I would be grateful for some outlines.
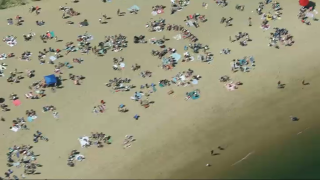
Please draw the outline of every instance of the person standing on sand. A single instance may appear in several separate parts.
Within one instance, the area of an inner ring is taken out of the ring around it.
[[[213,157],[214,153],[214,150],[211,150],[211,154]]]
[[[249,24],[247,25],[252,26],[251,16],[250,18],[249,16],[248,22]]]
[[[120,13],[120,9],[117,10],[117,14],[119,17]]]

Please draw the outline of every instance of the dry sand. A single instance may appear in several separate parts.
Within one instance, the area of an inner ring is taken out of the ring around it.
[[[127,1],[115,0],[111,3],[103,3],[99,1],[85,1],[75,4],[67,3],[82,15],[70,19],[76,23],[85,19],[89,20],[90,26],[80,28],[76,25],[66,25],[65,20],[61,19],[62,13],[58,11],[58,7],[69,1],[63,0],[37,2],[42,9],[40,16],[27,13],[30,5],[12,8],[0,12],[2,19],[1,35],[5,36],[10,34],[18,36],[18,45],[11,48],[1,43],[1,53],[13,52],[18,55],[27,50],[33,52],[33,61],[25,62],[15,59],[8,59],[3,62],[8,63],[7,75],[16,68],[20,71],[27,69],[36,69],[36,77],[22,80],[21,84],[8,84],[4,78],[0,79],[1,86],[0,91],[1,96],[7,98],[12,91],[21,97],[22,105],[16,108],[7,100],[12,111],[0,114],[8,121],[1,123],[0,129],[2,133],[0,150],[1,172],[7,171],[5,155],[8,148],[16,144],[32,144],[32,134],[37,130],[41,131],[50,139],[49,143],[41,142],[34,145],[34,151],[41,154],[37,162],[45,166],[39,169],[42,174],[30,178],[189,178],[222,178],[221,173],[242,165],[230,166],[251,152],[256,152],[250,156],[258,156],[260,152],[275,144],[281,139],[294,138],[294,134],[308,127],[317,125],[316,117],[320,114],[317,108],[320,97],[318,92],[319,84],[319,68],[317,41],[315,37],[319,36],[319,26],[316,22],[309,26],[303,25],[296,17],[299,7],[296,1],[283,0],[279,1],[284,8],[282,20],[271,22],[271,28],[276,27],[287,28],[297,42],[291,47],[282,47],[278,50],[267,46],[269,31],[264,32],[258,27],[261,21],[259,16],[251,12],[256,8],[258,1],[242,0],[238,2],[230,1],[228,7],[224,8],[219,7],[209,0],[203,0],[210,4],[206,11],[201,6],[202,1],[194,1],[182,11],[170,16],[169,7],[163,15],[152,17],[150,7],[159,3],[170,7],[170,1],[142,0]],[[68,73],[80,74],[86,77],[82,86],[76,86],[69,80],[63,82],[64,89],[58,89],[56,93],[48,92],[47,97],[39,100],[26,100],[23,96],[28,90],[27,86],[32,82],[52,73],[54,68],[49,64],[39,65],[36,56],[39,50],[50,47],[62,49],[66,41],[75,41],[77,36],[87,31],[94,36],[93,44],[97,44],[104,36],[119,33],[127,36],[130,42],[127,48],[118,53],[110,52],[104,57],[96,57],[91,54],[82,56],[78,53],[71,53],[59,61],[70,61],[75,57],[83,57],[85,61],[81,65],[75,64],[73,69],[63,71],[66,79]],[[133,35],[145,34],[147,38],[155,37],[160,38],[164,36],[172,39],[167,43],[168,47],[174,47],[182,54],[183,48],[188,42],[183,40],[177,41],[171,38],[176,32],[149,33],[144,26],[150,18],[165,18],[168,23],[182,24],[185,16],[197,12],[207,15],[208,22],[200,25],[199,29],[189,28],[200,39],[199,43],[208,44],[215,57],[213,63],[209,64],[197,62],[181,63],[171,71],[165,71],[157,67],[161,62],[150,54],[151,49],[156,49],[156,45],[132,44]],[[147,83],[156,83],[161,79],[167,78],[190,68],[203,77],[196,87],[179,87],[159,88],[149,99],[157,102],[146,110],[128,98],[135,92],[113,93],[103,84],[113,77],[127,77],[133,79],[132,83],[138,86]],[[101,131],[113,137],[114,143],[101,149],[94,147],[81,150],[77,137],[96,131]],[[23,116],[27,109],[35,109],[38,113],[38,119],[28,125],[31,130],[14,133],[8,129],[12,119]],[[239,58],[252,54],[258,63],[256,69],[249,73],[231,73],[229,64],[232,59]],[[31,29],[39,34],[49,30],[54,30],[57,36],[65,41],[58,43],[51,41],[44,45],[38,37],[30,42],[23,42],[22,34],[28,33]],[[244,83],[239,90],[228,92],[218,80],[221,75],[227,75]],[[229,43],[228,38],[240,31],[248,32],[253,40],[247,47],[242,47],[237,43]],[[68,153],[73,149],[78,149],[86,158],[85,162],[78,163],[73,169],[67,166]],[[144,79],[128,68],[135,63],[141,64],[143,70],[153,71],[153,77]],[[124,57],[127,67],[124,71],[118,72],[112,70],[112,57]],[[116,17],[116,9],[125,10],[136,3],[141,9],[138,15],[127,14],[123,17]],[[184,93],[195,88],[201,89],[201,98],[195,101],[184,101]],[[41,113],[41,108],[46,105],[55,105],[60,113],[60,120],[55,120],[50,113]],[[18,14],[26,20],[23,26],[6,26],[5,18],[13,18]],[[91,113],[92,107],[102,99],[106,101],[107,109],[105,113],[96,115]],[[122,149],[122,142],[126,134],[133,134],[137,140],[129,149]],[[234,18],[234,26],[226,28],[218,23],[222,16]],[[218,156],[210,157],[210,151],[220,146],[227,148]],[[98,19],[104,13],[113,18],[105,25],[99,24]],[[130,111],[124,114],[117,112],[117,105],[126,104]],[[231,55],[219,55],[220,49],[229,47],[232,51]],[[236,3],[245,5],[245,12],[239,12],[234,9]],[[47,24],[41,28],[35,25],[35,20],[44,20]],[[290,122],[289,115],[297,116],[302,119],[298,122]],[[276,88],[279,80],[288,85],[281,90]],[[247,27],[247,17],[253,17],[253,27]],[[303,78],[312,84],[309,87],[300,85]],[[132,118],[135,113],[142,117],[137,122]],[[174,95],[168,96],[167,91],[171,89],[175,91]],[[13,168],[17,176],[21,171]],[[213,165],[209,168],[204,165],[208,163]]]

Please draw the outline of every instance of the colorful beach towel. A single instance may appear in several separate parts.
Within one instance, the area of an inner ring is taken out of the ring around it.
[[[174,60],[178,62],[181,58],[181,55],[177,53],[173,53],[171,56],[173,59],[174,57]]]
[[[37,116],[30,116],[27,118],[28,122],[33,122],[35,118],[36,120],[37,118]]]
[[[54,39],[55,35],[54,31],[50,31],[50,35],[52,39],[53,37]]]

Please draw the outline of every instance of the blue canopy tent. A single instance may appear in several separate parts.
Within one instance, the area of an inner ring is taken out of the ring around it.
[[[57,79],[55,75],[53,74],[49,75],[44,77],[46,85],[52,85],[57,83]]]

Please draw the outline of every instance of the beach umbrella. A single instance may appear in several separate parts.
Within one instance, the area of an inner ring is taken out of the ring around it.
[[[309,0],[299,0],[299,4],[302,6],[307,6],[309,4]]]

